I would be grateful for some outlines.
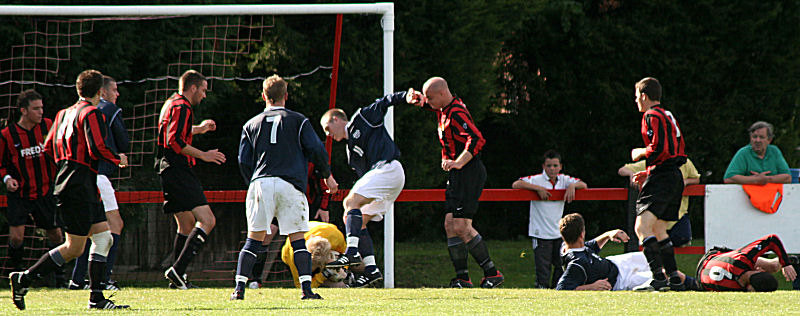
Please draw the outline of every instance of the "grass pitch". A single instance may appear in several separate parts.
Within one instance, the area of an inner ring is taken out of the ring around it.
[[[488,241],[492,257],[506,277],[506,282],[498,289],[469,289],[461,290],[444,288],[453,274],[444,243],[397,243],[396,250],[395,284],[400,289],[320,289],[316,290],[326,299],[321,301],[300,301],[300,289],[270,288],[247,290],[245,301],[229,301],[233,283],[231,275],[230,287],[213,287],[184,291],[166,289],[166,281],[161,279],[157,288],[137,287],[133,284],[123,284],[123,290],[116,293],[113,299],[118,303],[131,305],[133,309],[115,312],[121,314],[144,315],[240,315],[269,314],[292,315],[392,314],[413,315],[465,315],[482,314],[505,315],[649,315],[653,314],[698,315],[739,314],[780,315],[800,314],[800,291],[785,291],[792,287],[777,273],[781,291],[770,293],[726,293],[692,292],[652,293],[561,291],[532,289],[534,282],[534,261],[528,240],[511,241]],[[28,309],[21,313],[12,304],[10,291],[6,284],[0,291],[0,315],[77,315],[86,312],[88,292],[37,288],[30,291],[26,298]],[[692,275],[700,255],[677,255],[680,269]],[[470,258],[470,270],[474,282],[479,283],[482,275],[478,266]],[[603,255],[617,254],[623,252],[619,244],[609,244],[604,248]],[[215,284],[200,284],[208,287]]]
[[[175,315],[238,315],[247,313],[291,315],[340,315],[344,313],[424,315],[452,314],[541,315],[624,315],[669,314],[684,315],[743,314],[750,310],[765,315],[777,315],[800,314],[799,292],[783,291],[772,293],[686,293],[584,292],[570,292],[549,290],[500,288],[496,289],[434,289],[430,288],[412,289],[318,289],[325,301],[301,301],[299,289],[267,289],[247,290],[245,301],[229,301],[230,288],[215,288],[184,291],[161,289],[127,288],[116,294],[114,298],[118,303],[132,305],[132,309],[116,312],[122,314]],[[85,312],[88,293],[84,291],[33,289],[26,298],[28,309],[23,312],[17,311],[11,302],[10,292],[6,290],[0,296],[0,315],[24,314],[35,315],[75,315]]]

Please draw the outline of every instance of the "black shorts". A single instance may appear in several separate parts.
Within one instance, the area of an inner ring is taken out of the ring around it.
[[[196,207],[208,204],[200,182],[191,168],[183,167],[170,167],[163,170],[159,175],[161,182],[164,198],[163,211],[166,215],[185,211],[190,211]]]
[[[478,208],[478,201],[481,194],[487,177],[485,167],[478,157],[475,157],[461,169],[451,169],[449,172],[448,184],[445,192],[445,213],[453,213],[453,218],[465,218],[472,219],[476,213]]]
[[[74,198],[68,195],[61,195],[56,196],[58,208],[58,220],[63,223],[63,230],[67,233],[80,236],[88,236],[92,225],[98,223],[106,221],[105,213],[102,202],[98,200],[94,201],[78,198]]]
[[[14,195],[7,195],[8,199],[7,218],[9,226],[19,226],[24,225],[28,222],[29,216],[33,217],[34,222],[37,227],[48,230],[60,227],[61,223],[55,219],[57,219],[56,213],[57,211],[56,201],[51,192],[34,200],[27,200]]]
[[[637,216],[646,210],[655,215],[658,219],[666,221],[677,221],[684,187],[683,177],[679,169],[673,166],[659,166],[652,170],[642,187],[637,202]]]

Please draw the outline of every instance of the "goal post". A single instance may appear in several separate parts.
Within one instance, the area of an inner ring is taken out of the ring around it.
[[[383,90],[384,96],[394,91],[393,69],[394,3],[359,3],[357,4],[295,4],[291,5],[277,4],[229,5],[67,5],[0,5],[0,15],[11,16],[154,16],[158,15],[199,16],[238,15],[312,15],[335,14],[377,14],[382,15],[381,22],[383,33]],[[384,219],[384,287],[389,288],[394,288],[394,219],[393,206],[391,206]],[[393,138],[393,109],[390,108],[385,118],[385,125],[389,133]]]

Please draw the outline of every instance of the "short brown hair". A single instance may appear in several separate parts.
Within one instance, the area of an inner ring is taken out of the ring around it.
[[[542,159],[542,163],[544,164],[547,159],[558,159],[560,164],[562,160],[560,153],[555,150],[551,149],[544,153]]]
[[[83,98],[92,98],[98,94],[103,85],[103,77],[102,73],[96,70],[90,69],[91,70],[86,70],[80,73],[76,81],[76,89],[79,96]]]
[[[767,129],[767,136],[771,141],[774,137],[773,125],[767,122],[763,121],[758,121],[754,123],[753,123],[748,130],[751,134],[756,131],[760,129],[765,128]]]
[[[18,97],[17,102],[17,106],[20,108],[28,108],[31,102],[37,100],[42,100],[42,96],[36,91],[32,89],[28,89],[21,92]]]
[[[115,83],[116,82],[115,79],[107,75],[103,75],[103,88],[108,88],[111,83]]]
[[[329,121],[331,117],[335,117],[341,120],[347,121],[347,117],[346,113],[342,110],[338,108],[333,108],[325,112],[321,118],[321,122]]]
[[[265,79],[262,86],[264,94],[269,102],[272,103],[278,102],[284,98],[288,92],[287,88],[288,84],[285,80],[276,74],[275,74]]]
[[[190,69],[183,73],[179,81],[179,91],[183,92],[184,91],[192,86],[200,86],[203,82],[207,81],[205,76],[199,72],[195,70]]]
[[[584,231],[584,219],[580,214],[576,213],[572,213],[565,216],[561,219],[559,223],[560,233],[562,237],[566,243],[572,243],[578,240]]]
[[[662,88],[659,81],[655,78],[651,77],[648,77],[643,79],[636,83],[635,88],[641,93],[647,95],[650,100],[655,101],[660,101],[662,94]]]
[[[771,274],[767,272],[762,271],[750,275],[750,283],[753,287],[756,292],[772,292],[776,291],[778,287],[778,283],[776,278]]]

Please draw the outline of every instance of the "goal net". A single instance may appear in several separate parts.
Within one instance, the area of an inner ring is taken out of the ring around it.
[[[57,110],[75,101],[74,78],[83,69],[95,68],[116,79],[121,94],[118,100],[131,141],[131,168],[123,169],[114,179],[115,188],[120,192],[135,191],[139,194],[121,207],[125,227],[113,278],[119,281],[163,282],[162,270],[173,261],[172,244],[176,227],[172,218],[162,213],[160,205],[152,202],[155,196],[160,196],[158,181],[152,170],[158,115],[163,102],[177,89],[177,79],[187,69],[197,69],[209,79],[209,97],[195,111],[195,124],[205,118],[212,118],[221,126],[233,127],[197,137],[208,148],[230,148],[231,136],[256,111],[240,108],[239,104],[258,104],[261,83],[266,75],[277,72],[296,86],[319,88],[330,85],[335,65],[331,63],[333,47],[330,38],[316,38],[319,48],[315,55],[327,61],[279,68],[288,56],[280,42],[294,40],[283,34],[298,31],[280,27],[285,16],[333,14],[380,14],[383,46],[383,93],[392,92],[392,55],[393,5],[385,3],[370,4],[312,5],[217,5],[193,6],[0,6],[0,18],[29,27],[20,34],[14,34],[0,53],[0,119],[12,124],[17,120],[16,97],[23,89],[36,89],[44,96],[45,116],[52,118]],[[206,189],[216,190],[231,203],[211,204],[218,218],[211,241],[190,266],[193,281],[231,281],[246,230],[240,186],[231,187],[203,181]],[[276,238],[269,250],[261,280],[271,285],[292,286],[291,276],[279,258],[283,238]],[[48,247],[43,233],[31,227],[26,228],[25,249],[26,266],[32,264]],[[237,177],[235,149],[226,151],[231,169],[199,164],[195,171],[206,179]],[[389,214],[385,223],[385,287],[393,287],[393,220]],[[205,107],[231,109],[222,117],[203,117]],[[7,233],[0,236],[0,255],[7,246]],[[315,35],[332,33],[334,22],[329,18],[328,31],[318,31]],[[316,117],[328,108],[317,104]],[[109,61],[109,56],[126,56]],[[327,99],[323,104],[335,103]]]

